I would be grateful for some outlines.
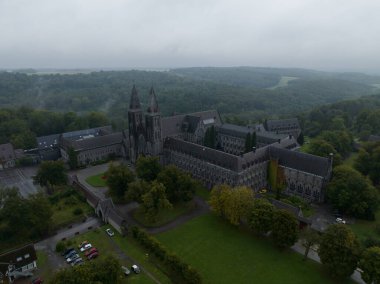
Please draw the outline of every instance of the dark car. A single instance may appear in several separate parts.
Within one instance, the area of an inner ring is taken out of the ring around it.
[[[32,280],[31,283],[34,284],[39,284],[43,283],[43,280],[40,278],[36,278]]]
[[[66,260],[67,259],[71,257],[76,254],[77,254],[76,250],[73,250],[66,255],[65,256]]]
[[[62,256],[66,256],[67,255],[71,252],[75,250],[74,248],[70,248],[66,249],[63,253],[62,251]]]
[[[95,252],[93,253],[89,255],[88,255],[87,259],[88,257],[88,260],[94,259],[94,258],[98,257],[99,253],[97,252]]]

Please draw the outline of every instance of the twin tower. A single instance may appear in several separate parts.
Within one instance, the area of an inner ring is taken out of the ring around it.
[[[162,151],[163,144],[162,133],[161,114],[160,114],[156,97],[153,87],[150,90],[149,105],[147,109],[147,113],[143,114],[143,112],[135,85],[134,87],[133,85],[128,113],[129,129],[129,155],[131,162],[135,163],[139,155],[150,155],[155,156],[159,155]]]

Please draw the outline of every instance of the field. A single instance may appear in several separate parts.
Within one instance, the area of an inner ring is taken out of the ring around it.
[[[262,283],[301,284],[334,283],[323,269],[321,265],[310,260],[304,262],[301,255],[291,251],[279,251],[266,239],[256,238],[246,231],[233,227],[214,215],[209,214],[197,218],[175,229],[156,236],[162,243],[186,262],[195,267],[201,274],[205,283]],[[346,283],[353,283],[348,279]]]
[[[380,233],[376,233],[375,229],[376,225],[380,226],[380,210],[378,210],[376,214],[376,221],[371,221],[361,220],[357,219],[355,223],[349,225],[350,227],[358,237],[360,241],[364,241],[366,238],[370,237],[379,241],[380,241]]]
[[[280,80],[277,85],[274,86],[267,89],[274,90],[275,90],[275,89],[288,86],[288,83],[291,81],[298,79],[298,77],[282,76]]]
[[[193,202],[190,202],[186,204],[182,203],[174,205],[172,209],[164,209],[160,210],[156,217],[156,221],[154,222],[150,222],[146,220],[144,214],[143,210],[139,208],[133,211],[133,218],[137,220],[140,224],[142,224],[147,227],[159,227],[168,223],[169,223],[174,220],[178,217],[194,209],[194,205],[195,206]]]
[[[101,173],[96,175],[88,177],[85,181],[92,186],[97,187],[106,187],[106,179],[104,177],[104,173]]]

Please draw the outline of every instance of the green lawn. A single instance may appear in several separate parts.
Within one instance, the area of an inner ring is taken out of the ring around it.
[[[108,186],[106,184],[105,173],[101,173],[96,175],[88,177],[85,181],[92,186],[97,187],[104,187]]]
[[[140,224],[142,224],[147,227],[159,227],[165,224],[169,223],[178,217],[194,209],[194,205],[193,201],[188,203],[181,203],[174,205],[172,209],[164,209],[160,210],[156,217],[156,221],[154,222],[150,222],[146,220],[144,214],[143,210],[139,208],[133,211],[133,218],[137,220]]]
[[[51,277],[52,277],[53,273],[52,267],[51,267],[49,262],[48,261],[48,256],[47,252],[38,250],[36,251],[37,255],[37,267],[38,269],[36,274],[35,275],[39,277],[45,281],[47,284]]]
[[[358,218],[355,223],[356,224],[351,224],[349,225],[350,227],[358,237],[360,241],[364,241],[366,238],[371,237],[380,240],[380,236],[379,234],[375,232],[375,227],[378,223],[380,226],[380,210],[378,210],[376,214],[376,220],[374,221],[359,220]]]
[[[208,201],[209,199],[210,194],[211,190],[209,190],[206,188],[202,186],[198,186],[196,189],[195,194],[196,195],[202,198],[203,200]]]
[[[114,230],[115,234],[112,238],[126,254],[138,262],[158,279],[162,283],[170,283],[170,280],[156,267],[155,263],[151,263],[143,250],[129,239],[122,236]],[[69,246],[77,247],[81,242],[86,241],[90,242],[93,246],[97,248],[99,252],[99,257],[103,257],[108,254],[111,254],[118,257],[110,238],[105,232],[105,228],[112,228],[110,225],[106,225],[102,227],[77,236],[67,241]],[[144,272],[138,275],[132,274],[126,279],[126,283],[139,283],[143,284],[148,283],[154,283]],[[121,260],[121,264],[125,266],[130,267],[133,263],[126,260]]]
[[[156,236],[162,243],[186,262],[193,266],[201,273],[204,283],[268,283],[295,284],[334,283],[323,269],[321,265],[310,260],[304,262],[301,255],[291,251],[285,251],[281,252],[274,247],[270,241],[254,237],[250,233],[232,226],[214,215],[209,214],[194,219],[175,229]],[[352,283],[349,279],[346,283]]]

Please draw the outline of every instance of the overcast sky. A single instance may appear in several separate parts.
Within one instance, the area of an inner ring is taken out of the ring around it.
[[[229,0],[37,0],[0,0],[0,68],[105,68],[211,66],[242,66],[300,67],[326,70],[380,72],[380,0]]]

